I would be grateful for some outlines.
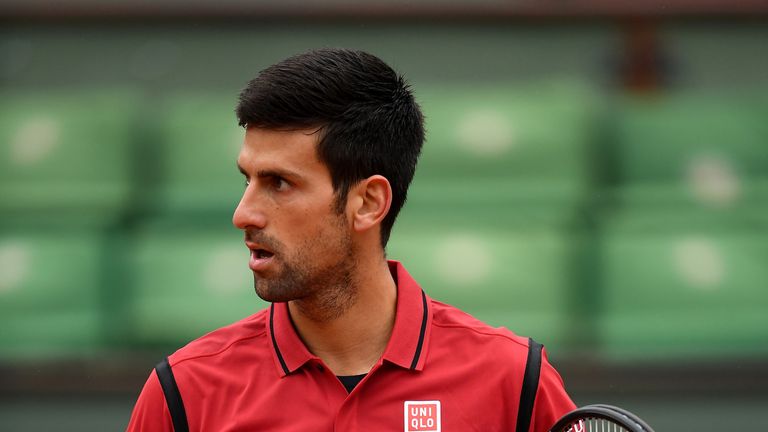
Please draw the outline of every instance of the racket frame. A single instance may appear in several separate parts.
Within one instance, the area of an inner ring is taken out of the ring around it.
[[[595,404],[582,407],[568,413],[559,420],[550,428],[550,432],[567,432],[567,428],[580,420],[595,419],[601,419],[611,421],[627,430],[629,432],[655,432],[646,423],[634,414],[622,408],[604,404]]]

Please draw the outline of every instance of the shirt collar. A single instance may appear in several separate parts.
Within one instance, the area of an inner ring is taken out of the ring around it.
[[[388,261],[389,268],[397,287],[397,301],[395,322],[391,336],[382,358],[405,369],[422,370],[426,359],[432,319],[431,306],[429,299],[413,278],[408,273],[401,263],[394,261]],[[287,303],[273,303],[269,311],[268,329],[275,364],[281,377],[293,372],[312,359],[318,359],[305,346],[296,332],[290,317]]]

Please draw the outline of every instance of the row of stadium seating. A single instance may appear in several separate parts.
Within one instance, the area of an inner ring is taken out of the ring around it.
[[[556,347],[591,336],[608,354],[620,356],[714,354],[765,351],[768,272],[765,266],[768,255],[766,225],[736,230],[709,223],[670,223],[664,219],[649,222],[636,215],[615,217],[596,234],[543,223],[508,224],[502,211],[477,209],[450,217],[404,214],[389,248],[389,256],[403,261],[432,297],[460,306],[483,319],[537,337]],[[254,295],[240,234],[234,229],[198,220],[185,225],[169,219],[143,224],[139,230],[111,235],[62,227],[3,231],[0,242],[0,288],[1,354],[79,351],[108,343],[129,346],[179,343],[263,307]]]
[[[768,190],[766,170],[768,155],[764,141],[768,128],[764,120],[768,103],[744,98],[682,95],[646,100],[603,101],[590,89],[573,83],[558,83],[520,88],[498,86],[435,86],[423,88],[418,97],[428,117],[429,138],[417,177],[440,188],[451,184],[459,193],[476,194],[475,183],[490,180],[494,185],[494,200],[575,207],[599,188],[626,206],[688,206],[710,208],[733,208],[762,201]],[[157,101],[126,90],[34,94],[5,92],[0,103],[0,137],[4,157],[0,161],[0,211],[23,212],[54,209],[79,211],[78,216],[105,219],[139,203],[164,213],[229,208],[240,193],[240,181],[233,162],[243,139],[234,119],[232,99],[195,94],[176,95]],[[600,183],[618,186],[618,190],[605,190]],[[606,139],[606,119],[613,135]],[[614,178],[595,178],[599,172]]]
[[[667,95],[654,98],[610,100],[577,83],[560,82],[525,86],[432,86],[421,89],[418,96],[427,116],[428,138],[408,203],[395,229],[387,254],[403,261],[432,297],[457,305],[485,320],[540,339],[556,350],[596,350],[604,356],[635,359],[695,355],[704,356],[765,354],[768,350],[768,157],[767,108],[758,98],[709,95]],[[4,94],[0,101],[0,314],[0,357],[78,355],[93,351],[152,346],[174,346],[265,306],[253,293],[241,235],[228,222],[243,186],[234,161],[243,136],[234,119],[232,98],[195,94],[174,95],[157,101],[126,90],[33,94]]]

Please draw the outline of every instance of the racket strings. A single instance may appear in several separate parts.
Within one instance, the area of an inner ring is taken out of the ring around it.
[[[594,417],[587,417],[571,424],[565,432],[630,432],[628,429],[610,420]]]

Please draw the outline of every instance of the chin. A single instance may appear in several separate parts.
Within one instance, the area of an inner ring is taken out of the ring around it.
[[[278,303],[288,302],[297,298],[294,293],[286,292],[283,290],[270,287],[269,284],[262,280],[256,279],[254,288],[258,297],[267,302]]]

